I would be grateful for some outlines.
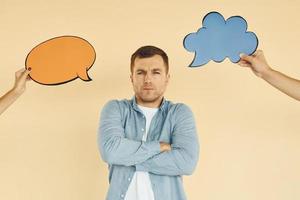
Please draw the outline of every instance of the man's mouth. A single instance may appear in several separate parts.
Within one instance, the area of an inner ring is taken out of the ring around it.
[[[143,90],[153,90],[155,88],[149,87],[143,87]]]

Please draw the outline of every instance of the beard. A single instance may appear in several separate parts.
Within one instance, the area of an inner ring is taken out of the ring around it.
[[[147,103],[151,103],[156,102],[160,100],[161,100],[162,96],[163,96],[163,92],[159,92],[150,90],[148,91],[146,90],[145,92],[145,90],[139,93],[136,93],[137,98],[141,101]]]

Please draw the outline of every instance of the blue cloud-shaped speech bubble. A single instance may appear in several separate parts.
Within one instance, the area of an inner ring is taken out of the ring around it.
[[[233,63],[237,63],[240,59],[240,53],[243,53],[249,55],[253,54],[256,50],[258,45],[258,39],[254,33],[247,31],[247,23],[245,19],[240,16],[233,16],[225,20],[221,14],[217,12],[209,12],[203,19],[202,23],[203,27],[198,30],[197,32],[188,34],[183,40],[185,50],[196,53],[194,59],[190,65],[190,67],[194,67],[201,66],[207,64],[210,60],[214,60],[216,62],[222,62],[227,56]]]

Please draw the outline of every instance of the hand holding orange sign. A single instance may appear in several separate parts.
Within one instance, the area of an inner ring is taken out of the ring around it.
[[[31,50],[26,59],[26,69],[31,68],[30,76],[32,80],[41,84],[48,85],[57,85],[66,83],[76,79],[78,77],[86,82],[91,80],[87,73],[94,63],[96,58],[96,54],[94,49],[92,45],[88,42],[80,37],[72,36],[61,36],[46,41],[40,44]]]

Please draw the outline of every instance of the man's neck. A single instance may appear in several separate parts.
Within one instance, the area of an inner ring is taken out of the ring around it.
[[[137,97],[135,97],[136,99],[137,104],[144,107],[153,108],[159,108],[162,102],[163,98],[163,96],[162,96],[156,100],[152,102],[147,102],[143,101]]]

